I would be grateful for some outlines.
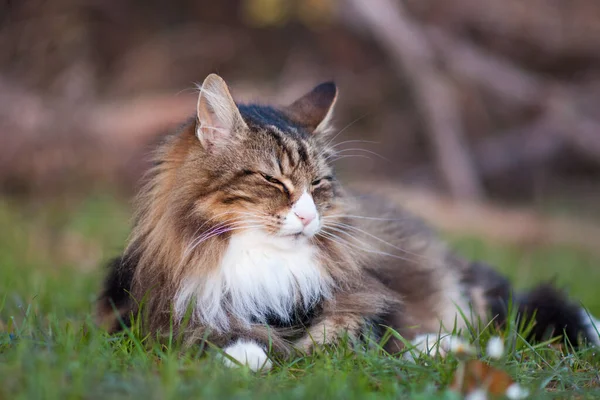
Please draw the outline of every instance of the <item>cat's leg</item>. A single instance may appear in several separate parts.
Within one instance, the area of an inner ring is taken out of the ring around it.
[[[388,314],[393,310],[401,308],[401,302],[395,294],[390,291],[380,282],[369,275],[364,275],[357,279],[354,287],[349,287],[345,291],[337,292],[332,299],[324,302],[321,314],[311,325],[304,336],[295,342],[295,346],[299,351],[310,352],[316,346],[334,343],[343,337],[347,337],[357,339],[365,334],[374,321],[382,321],[382,316]]]
[[[323,319],[308,330],[306,335],[301,338],[296,342],[296,346],[299,350],[310,353],[315,346],[320,346],[334,343],[342,337],[346,336],[355,339],[359,338],[364,331],[367,319],[360,315],[344,314],[346,315],[332,315]],[[403,342],[394,338],[387,343],[385,347],[391,353],[407,350],[402,354],[405,359],[413,361],[422,353],[432,357],[437,355],[444,356],[452,351],[462,351],[468,347],[465,341],[459,337],[450,333],[437,333],[426,333],[415,335],[411,341],[410,339],[411,349],[406,349]]]
[[[316,323],[307,330],[306,334],[295,343],[297,349],[304,352],[310,353],[314,347],[334,343],[344,336],[352,338],[358,338],[364,325],[365,319],[359,315],[348,314],[332,315],[330,314],[323,317]]]

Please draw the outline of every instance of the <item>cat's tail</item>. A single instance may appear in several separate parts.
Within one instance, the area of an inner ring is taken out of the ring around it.
[[[600,346],[600,321],[592,316],[580,305],[569,298],[565,292],[551,283],[545,283],[525,292],[517,292],[513,290],[508,280],[492,268],[482,263],[476,262],[469,266],[466,280],[470,287],[476,288],[481,294],[487,308],[496,322],[501,325],[509,318],[509,308],[516,309],[518,319],[525,326],[531,323],[532,327],[527,339],[531,341],[539,341],[558,336],[564,336],[575,348],[585,343]]]
[[[572,345],[577,346],[581,345],[583,341],[600,347],[600,320],[595,318],[583,307],[569,298],[564,292],[551,283],[544,283],[527,292],[516,295],[515,300],[521,318],[531,319],[535,320],[529,339],[536,341],[543,340],[554,336],[563,335]]]

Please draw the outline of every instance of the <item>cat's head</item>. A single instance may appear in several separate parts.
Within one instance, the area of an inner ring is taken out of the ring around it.
[[[332,83],[321,84],[288,106],[278,107],[255,105],[236,105],[223,79],[213,73],[202,83],[197,105],[197,113],[192,135],[188,132],[186,155],[182,159],[178,174],[180,184],[174,189],[187,205],[178,204],[190,218],[198,216],[205,226],[193,228],[205,233],[210,226],[216,233],[228,231],[232,233],[246,229],[261,229],[271,235],[299,239],[313,238],[320,230],[325,216],[336,212],[339,189],[329,162],[332,155],[326,135],[337,95],[336,86]]]

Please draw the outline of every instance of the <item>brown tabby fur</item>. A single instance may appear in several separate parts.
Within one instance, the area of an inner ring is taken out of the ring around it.
[[[192,119],[176,134],[167,138],[156,154],[156,164],[138,198],[134,228],[123,258],[113,265],[114,280],[138,302],[143,299],[144,329],[164,335],[170,331],[174,299],[182,283],[191,276],[208,276],[216,270],[233,232],[227,232],[204,241],[186,255],[186,250],[198,235],[246,213],[264,216],[261,222],[267,232],[276,232],[284,215],[301,194],[300,189],[321,178],[325,179],[311,191],[324,226],[310,241],[317,247],[320,269],[335,282],[333,295],[311,309],[308,320],[290,324],[257,324],[247,327],[232,318],[228,332],[210,331],[193,318],[184,329],[176,320],[173,327],[190,345],[204,338],[222,347],[238,338],[248,338],[264,344],[271,343],[276,353],[287,354],[294,349],[309,350],[313,345],[335,341],[342,334],[358,337],[369,326],[389,326],[410,340],[418,334],[435,332],[465,327],[465,322],[457,312],[457,308],[474,318],[487,318],[493,301],[508,295],[508,284],[491,270],[465,261],[452,254],[427,226],[403,210],[393,207],[383,199],[366,194],[346,193],[336,179],[330,161],[336,151],[325,132],[336,94],[330,87],[316,89],[289,107],[239,106],[239,120],[234,120],[230,139],[222,146],[214,138],[202,143],[196,135],[198,119]],[[98,303],[98,320],[113,330],[120,328],[113,309],[117,308],[123,318],[138,311],[132,298],[116,296],[115,288],[108,287]],[[265,172],[282,182],[285,186],[268,182],[256,171]],[[403,345],[393,338],[386,346],[391,351],[401,350]]]

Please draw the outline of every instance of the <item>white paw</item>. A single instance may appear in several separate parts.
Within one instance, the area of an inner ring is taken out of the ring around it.
[[[272,363],[269,359],[264,349],[256,343],[251,341],[237,340],[237,341],[223,349],[225,353],[243,365],[247,366],[254,371],[264,370],[265,371],[271,369]],[[224,364],[229,367],[238,367],[239,365],[235,363],[227,357],[223,357]]]
[[[595,346],[600,346],[600,320],[595,318],[584,309],[582,307],[581,312],[582,319],[585,326],[587,336],[592,340]]]
[[[469,351],[469,346],[463,340],[456,336],[445,334],[440,335],[435,333],[417,335],[411,342],[413,348],[404,353],[404,358],[409,361],[415,362],[418,358],[420,354],[425,354],[431,357],[438,355],[438,354],[443,357],[451,351]]]

